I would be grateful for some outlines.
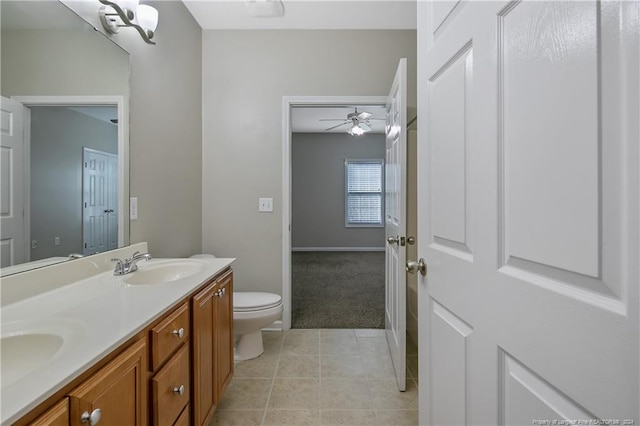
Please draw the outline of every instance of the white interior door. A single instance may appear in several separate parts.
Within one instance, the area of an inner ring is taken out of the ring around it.
[[[107,153],[83,147],[83,254],[87,255],[105,251],[108,249],[109,234],[108,229],[110,209],[109,202],[109,190],[111,186],[109,182],[109,171],[110,157]]]
[[[118,248],[118,224],[119,220],[118,207],[118,155],[107,154],[107,164],[108,168],[107,181],[107,203],[108,207],[107,220],[107,250],[112,250]]]
[[[2,96],[0,111],[0,133],[1,137],[0,152],[0,227],[1,231],[0,242],[0,268],[28,261],[26,240],[25,195],[25,177],[24,114],[24,106],[20,103]]]
[[[419,278],[420,320],[420,424],[488,424],[511,425],[554,424],[639,424],[639,141],[639,65],[640,3],[623,1],[547,2],[525,1],[477,2],[432,2],[418,2],[418,108],[422,131],[418,135],[419,223],[418,252],[429,264],[427,278]]]
[[[406,277],[405,269],[406,255],[406,116],[406,58],[400,60],[386,104],[387,118],[386,132],[385,201],[385,233],[387,240],[385,252],[386,265],[385,270],[386,275],[385,322],[386,335],[391,354],[399,389],[403,392],[406,388]]]

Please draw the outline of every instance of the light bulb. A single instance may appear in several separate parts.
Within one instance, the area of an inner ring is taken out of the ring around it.
[[[158,10],[148,5],[139,5],[136,11],[136,19],[139,25],[146,30],[149,30],[153,32],[156,30],[158,22]]]
[[[361,128],[358,124],[354,124],[352,128],[350,129],[348,133],[351,135],[355,136],[359,136],[365,133],[364,129]]]

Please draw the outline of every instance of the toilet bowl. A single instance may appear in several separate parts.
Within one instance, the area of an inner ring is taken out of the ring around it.
[[[237,361],[250,359],[260,356],[264,351],[261,329],[270,325],[275,321],[281,319],[283,308],[281,297],[277,294],[260,292],[234,292],[233,297],[234,311],[233,315],[234,321],[235,347],[235,353],[234,357]]]

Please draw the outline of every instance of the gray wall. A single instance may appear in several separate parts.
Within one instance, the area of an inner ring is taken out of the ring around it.
[[[82,213],[83,147],[91,148],[117,154],[117,126],[99,120],[63,107],[32,107],[31,112],[31,183],[31,240],[38,240],[38,247],[31,250],[31,261],[54,256],[66,256],[71,253],[82,253]],[[60,246],[53,245],[55,236],[60,237]]]
[[[335,248],[384,248],[384,228],[363,228],[345,227],[345,182],[344,159],[385,159],[385,136],[381,134],[366,134],[359,137],[354,137],[345,133],[320,134],[302,133],[295,133],[292,137],[292,248],[314,248],[318,247]]]
[[[407,57],[409,78],[408,105],[416,106],[416,31],[320,30],[208,30],[203,32],[203,165],[203,251],[222,256],[236,257],[234,283],[238,290],[260,290],[281,294],[283,278],[282,263],[282,96],[387,96],[400,58]],[[258,213],[258,197],[274,197],[274,214]]]
[[[131,222],[131,243],[146,241],[152,254],[157,257],[182,257],[201,252],[202,244],[202,30],[180,0],[166,1],[144,1],[159,10],[159,23],[154,38],[156,45],[146,44],[134,29],[124,29],[109,37],[130,53],[131,72],[130,77],[130,192],[132,197],[138,197],[139,219]],[[77,0],[61,0],[98,29],[104,32],[97,13],[99,3]]]
[[[146,1],[159,11],[159,24],[154,39],[156,46],[146,44],[133,29],[120,30],[129,37],[120,43],[130,52],[131,70],[130,129],[130,192],[132,197],[138,197],[139,219],[131,222],[131,243],[147,241],[150,252],[157,257],[182,257],[201,252],[202,236],[202,30],[181,1]]]

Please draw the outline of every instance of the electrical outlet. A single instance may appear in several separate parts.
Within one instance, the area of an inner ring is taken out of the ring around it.
[[[59,246],[60,244],[60,237],[55,237],[54,240],[54,244],[55,246]]]
[[[273,212],[273,198],[259,198],[259,212]]]
[[[137,197],[131,197],[130,200],[130,220],[134,220],[138,219],[138,201]]]

